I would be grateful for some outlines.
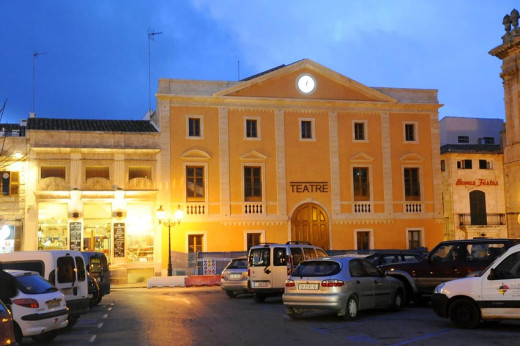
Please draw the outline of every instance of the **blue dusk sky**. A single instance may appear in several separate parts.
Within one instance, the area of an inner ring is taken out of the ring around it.
[[[169,78],[236,81],[280,65],[308,58],[367,86],[384,87],[438,89],[439,102],[444,105],[440,110],[440,118],[447,116],[504,118],[503,86],[500,74],[501,60],[487,53],[502,43],[501,36],[505,33],[502,18],[520,3],[516,1],[432,0],[341,0],[327,1],[304,0],[88,0],[1,0],[0,15],[2,46],[0,57],[0,101],[8,99],[2,122],[16,123],[28,117],[33,108],[37,116],[51,118],[73,118],[141,120],[149,107],[149,77],[151,81],[151,108],[155,109],[155,94],[159,78]],[[161,32],[149,41],[147,32]],[[149,43],[151,55],[151,72],[149,76]]]

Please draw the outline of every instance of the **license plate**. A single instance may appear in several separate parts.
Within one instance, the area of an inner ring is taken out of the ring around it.
[[[230,279],[235,280],[240,280],[242,278],[242,274],[230,274]]]
[[[254,283],[253,281],[254,287],[268,287],[270,286],[268,281],[255,281]]]
[[[316,283],[317,284],[312,284],[306,283],[308,284],[298,284],[298,289],[303,290],[317,290],[319,289],[319,285]]]
[[[47,301],[46,304],[49,309],[55,308],[60,306],[60,302],[62,301],[58,300],[49,300],[51,301]]]

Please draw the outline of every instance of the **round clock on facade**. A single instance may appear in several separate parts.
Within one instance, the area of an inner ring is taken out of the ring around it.
[[[316,81],[314,77],[312,75],[308,74],[301,74],[297,79],[297,87],[300,92],[306,94],[310,94],[315,91],[316,85]]]

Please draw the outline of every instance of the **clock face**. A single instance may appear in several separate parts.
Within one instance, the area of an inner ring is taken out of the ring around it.
[[[309,74],[303,74],[298,77],[297,82],[297,86],[300,92],[304,93],[305,94],[310,94],[315,91],[316,86],[316,82],[313,76]]]

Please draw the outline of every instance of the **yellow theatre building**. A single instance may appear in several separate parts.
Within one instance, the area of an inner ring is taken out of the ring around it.
[[[368,87],[307,58],[239,81],[218,81],[159,79],[157,109],[152,119],[160,128],[160,174],[164,187],[158,191],[158,202],[170,214],[181,208],[185,216],[180,224],[173,224],[171,231],[171,246],[173,251],[187,253],[201,251],[246,251],[250,246],[263,242],[308,241],[325,249],[366,249],[432,247],[443,239],[439,131],[437,90]]]

